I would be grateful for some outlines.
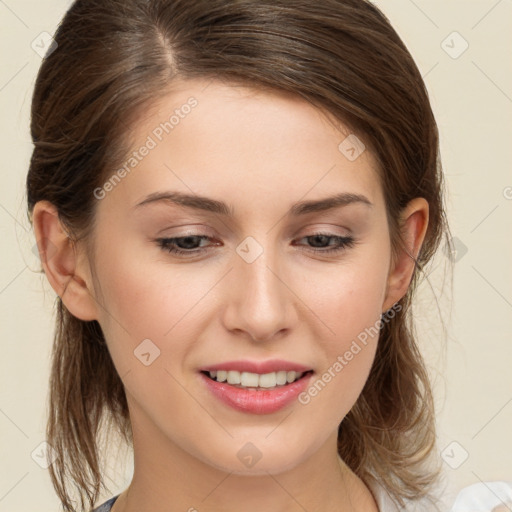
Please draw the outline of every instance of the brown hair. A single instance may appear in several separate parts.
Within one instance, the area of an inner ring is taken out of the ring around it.
[[[399,212],[414,197],[424,197],[429,203],[429,224],[409,290],[400,303],[401,309],[382,326],[375,361],[362,393],[339,427],[338,450],[341,457],[366,483],[376,478],[399,503],[429,495],[439,471],[426,466],[435,445],[434,407],[428,376],[414,337],[409,305],[418,280],[418,272],[431,259],[448,229],[443,206],[441,167],[438,152],[438,131],[423,80],[409,52],[384,15],[369,1],[361,0],[147,0],[78,0],[69,8],[56,33],[57,49],[43,60],[33,93],[31,131],[34,147],[27,179],[27,195],[29,219],[36,201],[47,200],[54,204],[74,240],[86,240],[94,225],[96,200],[93,193],[123,160],[128,149],[128,128],[142,108],[162,95],[176,79],[209,78],[295,94],[328,113],[358,135],[378,161],[394,250],[400,242]],[[70,483],[79,491],[81,509],[94,505],[104,484],[100,467],[98,441],[103,420],[115,426],[127,442],[131,442],[130,420],[122,382],[113,366],[99,323],[82,321],[71,315],[57,296],[57,323],[52,355],[47,440],[59,456],[49,469],[52,481],[65,510],[74,511]]]

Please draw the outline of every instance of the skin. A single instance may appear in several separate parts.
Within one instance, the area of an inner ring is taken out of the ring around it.
[[[196,80],[178,84],[140,117],[132,128],[134,150],[140,147],[155,128],[193,95],[199,102],[150,153],[97,204],[95,232],[88,242],[93,256],[88,258],[82,244],[73,244],[59,222],[54,206],[44,201],[35,204],[33,221],[47,279],[73,315],[100,323],[117,370],[125,386],[133,432],[135,469],[132,482],[113,505],[113,512],[201,510],[231,512],[243,505],[246,512],[345,511],[378,511],[369,488],[337,457],[337,428],[361,392],[375,357],[376,336],[306,405],[296,401],[276,413],[259,415],[237,411],[215,399],[205,387],[197,371],[203,366],[228,360],[281,358],[311,366],[317,378],[345,353],[360,333],[371,326],[406,293],[428,222],[428,203],[422,198],[414,199],[401,214],[407,248],[392,259],[384,199],[373,156],[368,149],[351,162],[337,148],[350,132],[334,125],[320,111],[298,97]],[[232,218],[162,202],[135,208],[148,194],[170,190],[198,194],[227,202],[236,212]],[[354,203],[326,211],[294,217],[288,213],[294,202],[324,198],[338,191],[363,195],[373,204]],[[186,236],[192,234],[212,237],[199,243],[208,251],[188,258],[172,255],[155,242],[156,238]],[[331,255],[318,252],[337,240],[316,243],[309,237],[319,232],[355,238],[355,244]],[[162,351],[148,367],[133,355],[143,339],[149,339]],[[248,235],[255,239],[264,252],[249,264],[235,250]],[[249,442],[258,448],[262,459],[247,468],[236,455]]]

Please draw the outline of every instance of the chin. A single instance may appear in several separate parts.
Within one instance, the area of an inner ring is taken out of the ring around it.
[[[271,474],[279,474],[293,469],[304,460],[305,456],[304,452],[298,452],[296,444],[294,448],[281,445],[270,445],[263,435],[260,442],[254,438],[254,442],[246,440],[241,442],[234,442],[231,447],[227,448],[217,455],[212,457],[212,452],[210,451],[207,456],[201,457],[204,462],[222,471],[238,475],[255,476]]]

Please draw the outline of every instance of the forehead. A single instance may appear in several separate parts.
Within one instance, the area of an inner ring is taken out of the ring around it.
[[[131,150],[124,164],[128,171],[113,195],[122,196],[123,202],[133,204],[149,194],[166,189],[178,190],[221,198],[228,196],[231,204],[244,203],[238,207],[254,207],[294,200],[313,198],[337,191],[366,195],[374,204],[383,200],[375,160],[359,139],[340,123],[335,126],[323,112],[302,98],[282,92],[267,91],[215,81],[189,80],[174,84],[173,90],[163,95],[142,111],[130,125]]]

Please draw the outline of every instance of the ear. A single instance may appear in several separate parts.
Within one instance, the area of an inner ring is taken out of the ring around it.
[[[402,212],[399,222],[404,242],[404,246],[397,249],[398,253],[392,259],[388,276],[386,295],[383,307],[383,312],[390,308],[405,295],[409,286],[415,266],[416,260],[424,240],[428,224],[429,212],[428,202],[423,198],[415,198],[409,202]]]
[[[68,234],[61,222],[57,210],[53,204],[47,201],[40,201],[35,204],[32,215],[33,225],[39,253],[44,272],[50,284],[71,314],[84,321],[89,321],[97,319],[98,308],[94,296],[91,276],[87,259],[83,251],[79,251],[77,245]]]

